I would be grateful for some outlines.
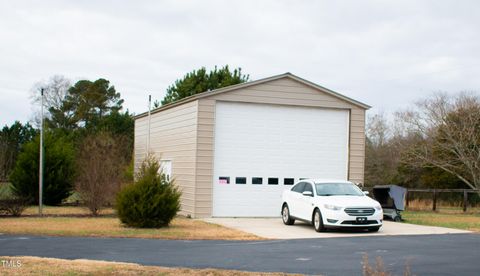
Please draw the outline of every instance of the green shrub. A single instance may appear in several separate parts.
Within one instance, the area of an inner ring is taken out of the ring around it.
[[[130,227],[153,228],[167,227],[180,209],[180,199],[181,193],[172,180],[167,180],[166,176],[158,171],[160,167],[158,161],[152,157],[148,157],[143,163],[137,176],[137,180],[132,184],[125,186],[117,195],[116,207],[120,221]]]
[[[44,171],[43,194],[43,203],[47,205],[58,205],[71,194],[73,187],[74,174],[75,170],[74,163],[74,145],[63,136],[55,135],[50,132],[46,132],[44,142]],[[39,137],[37,136],[34,140],[24,145],[23,149],[19,156],[10,177],[14,194],[35,204],[38,204],[39,176]]]

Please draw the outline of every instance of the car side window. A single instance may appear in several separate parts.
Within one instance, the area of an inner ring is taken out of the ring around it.
[[[308,191],[312,192],[313,195],[313,189],[311,184],[309,183],[305,183],[304,188],[303,192],[304,191]]]
[[[291,191],[297,192],[298,193],[302,193],[304,188],[305,183],[303,182],[301,182],[299,183],[292,188]]]

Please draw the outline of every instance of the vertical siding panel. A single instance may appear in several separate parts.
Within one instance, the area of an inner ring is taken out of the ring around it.
[[[365,110],[357,107],[352,107],[351,112],[350,136],[350,140],[349,175],[349,180],[359,183],[364,183],[365,144]]]
[[[215,100],[208,98],[198,100],[198,106],[197,141],[197,161],[196,165],[197,169],[196,182],[196,189],[197,199],[196,204],[195,217],[210,217],[212,213],[213,189],[212,185],[213,177],[214,136]]]

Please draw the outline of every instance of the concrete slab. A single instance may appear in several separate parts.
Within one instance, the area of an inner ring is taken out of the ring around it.
[[[254,234],[258,236],[270,239],[295,239],[318,238],[358,237],[362,236],[415,235],[447,234],[472,233],[469,231],[440,227],[426,226],[395,222],[385,221],[379,232],[373,233],[358,231],[354,231],[344,230],[340,231],[332,230],[327,232],[319,233],[315,232],[312,225],[301,222],[296,222],[291,226],[284,225],[281,218],[205,218],[204,221],[221,225],[227,227]]]

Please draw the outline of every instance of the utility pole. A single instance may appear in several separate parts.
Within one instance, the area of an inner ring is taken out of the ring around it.
[[[149,95],[148,112],[148,128],[147,141],[146,152],[146,156],[148,156],[150,151],[150,135],[151,117],[151,95]]]
[[[43,172],[44,166],[43,149],[44,151],[43,144],[44,120],[44,90],[45,89],[41,88],[41,117],[40,138],[40,147],[39,168],[39,213],[40,217],[42,215],[43,201]]]

